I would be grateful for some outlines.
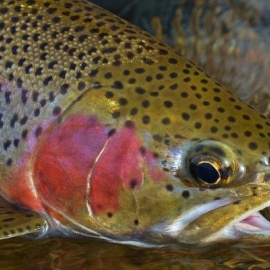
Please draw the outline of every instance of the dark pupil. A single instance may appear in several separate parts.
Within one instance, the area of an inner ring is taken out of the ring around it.
[[[200,180],[205,182],[211,184],[215,183],[219,178],[219,174],[217,170],[211,164],[207,163],[202,163],[200,164],[192,164],[191,169],[193,176]]]

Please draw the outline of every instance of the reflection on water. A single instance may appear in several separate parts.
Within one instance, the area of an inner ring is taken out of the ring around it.
[[[16,239],[2,241],[0,248],[0,269],[13,270],[48,270],[52,269],[56,270],[60,269],[71,270],[103,269],[118,270],[126,269],[130,270],[145,269],[143,270],[164,269],[221,269],[270,269],[270,259],[269,257],[270,245],[266,246],[246,245],[245,247],[238,243],[232,244],[221,244],[209,247],[205,247],[174,249],[165,248],[161,249],[142,249],[135,247],[106,243],[102,241],[90,240],[50,239],[34,241],[16,238]]]

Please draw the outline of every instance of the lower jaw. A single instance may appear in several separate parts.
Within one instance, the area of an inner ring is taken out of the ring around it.
[[[257,239],[261,242],[266,243],[264,242],[270,243],[270,219],[270,215],[265,217],[265,210],[270,209],[270,205],[266,205],[260,209],[257,209],[253,212],[243,216],[243,217],[236,221],[234,221],[220,231],[204,239],[203,243],[209,243],[222,240],[232,240],[253,239]]]

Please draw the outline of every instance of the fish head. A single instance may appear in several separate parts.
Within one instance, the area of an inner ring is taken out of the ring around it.
[[[209,106],[197,106],[197,110],[193,110],[194,99],[186,99],[184,106],[181,91],[179,99],[165,95],[161,98],[151,101],[153,107],[151,122],[146,124],[141,115],[129,116],[117,93],[112,97],[108,95],[108,88],[88,92],[63,114],[54,127],[49,129],[40,141],[33,162],[35,185],[40,198],[50,216],[68,232],[108,239],[112,241],[143,245],[160,245],[176,243],[192,244],[209,243],[219,240],[269,235],[270,227],[266,213],[270,203],[270,189],[268,181],[269,169],[269,123],[265,117],[254,110],[221,86],[216,91],[216,82],[212,80],[209,88],[213,93],[206,100],[220,97],[221,101]],[[129,103],[128,112],[139,103],[127,97]],[[115,111],[120,111],[123,117],[115,117]],[[241,108],[241,113],[234,113]]]

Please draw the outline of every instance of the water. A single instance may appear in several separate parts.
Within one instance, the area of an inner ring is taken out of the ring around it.
[[[19,238],[1,242],[0,251],[0,269],[11,270],[58,270],[62,269],[67,270],[97,270],[101,269],[118,270],[140,270],[169,269],[173,270],[183,269],[187,270],[196,269],[205,269],[209,270],[222,269],[270,269],[270,260],[269,255],[270,245],[263,245],[259,246],[254,243],[252,245],[244,246],[240,243],[234,243],[220,244],[208,247],[187,248],[175,249],[170,248],[154,249],[143,249],[135,247],[113,244],[101,241],[89,240],[51,239],[33,241]]]

